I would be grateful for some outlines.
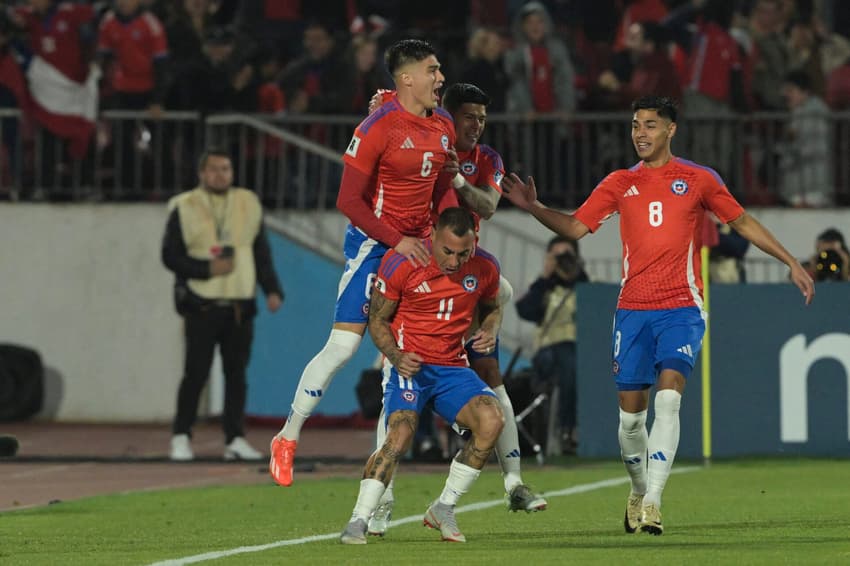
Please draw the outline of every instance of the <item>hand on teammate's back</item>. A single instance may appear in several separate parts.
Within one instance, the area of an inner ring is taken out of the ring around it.
[[[430,260],[430,255],[427,249],[419,238],[408,236],[404,236],[400,242],[395,246],[394,250],[410,260],[415,266],[426,266]]]

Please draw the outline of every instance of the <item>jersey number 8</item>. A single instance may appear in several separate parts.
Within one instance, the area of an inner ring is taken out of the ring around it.
[[[654,227],[657,227],[661,225],[663,221],[662,202],[660,201],[654,201],[649,203],[649,224]]]

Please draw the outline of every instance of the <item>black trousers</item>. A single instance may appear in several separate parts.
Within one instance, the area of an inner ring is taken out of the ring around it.
[[[247,385],[246,380],[246,368],[249,360],[253,334],[253,318],[241,318],[237,305],[205,307],[201,312],[184,315],[185,347],[184,373],[178,392],[177,411],[173,426],[173,434],[189,434],[196,419],[200,394],[209,376],[216,345],[219,346],[225,380],[225,393],[223,419],[223,428],[227,444],[236,436],[244,436],[243,424]]]

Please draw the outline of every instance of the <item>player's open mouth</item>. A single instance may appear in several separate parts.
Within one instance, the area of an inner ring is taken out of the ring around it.
[[[641,142],[637,143],[637,147],[639,151],[645,151],[647,150],[652,146],[648,143],[639,143]]]

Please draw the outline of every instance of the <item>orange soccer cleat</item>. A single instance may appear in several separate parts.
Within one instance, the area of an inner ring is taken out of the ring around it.
[[[271,454],[269,468],[270,473],[276,483],[282,486],[288,487],[293,483],[293,470],[294,456],[298,442],[275,436],[271,442]]]

